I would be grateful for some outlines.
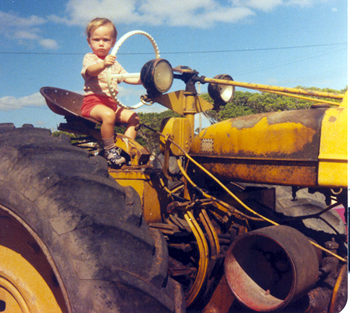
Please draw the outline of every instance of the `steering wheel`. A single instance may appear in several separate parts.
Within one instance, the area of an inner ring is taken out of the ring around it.
[[[130,107],[123,104],[118,100],[115,88],[113,86],[112,81],[115,79],[120,80],[131,77],[134,78],[140,78],[140,73],[115,74],[111,73],[112,66],[109,66],[107,70],[107,81],[109,90],[112,96],[119,105],[124,108],[129,109],[136,109],[142,106],[144,103],[141,102],[135,105]],[[124,42],[125,40],[134,35],[139,34],[143,35],[149,39],[153,46],[156,58],[160,58],[160,55],[158,47],[154,39],[147,33],[139,30],[135,30],[127,33],[120,38],[115,45],[112,50],[111,55],[116,56],[118,51],[120,47]]]

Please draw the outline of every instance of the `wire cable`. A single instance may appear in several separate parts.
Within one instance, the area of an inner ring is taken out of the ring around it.
[[[207,170],[197,162],[185,151],[176,143],[168,137],[167,140],[170,140],[170,142],[179,148],[184,154],[188,160],[189,160],[205,173],[211,178],[223,189],[234,199],[242,206],[247,210],[250,212],[275,226],[279,225],[278,223],[270,219],[269,219],[255,211],[248,206],[243,202],[226,187],[223,183]],[[316,247],[325,252],[333,256],[339,260],[345,263],[347,263],[347,259],[340,256],[327,249],[316,243],[311,240],[309,242]],[[162,133],[161,135],[165,137]]]
[[[162,52],[162,55],[190,54],[198,54],[221,53],[242,52],[263,51],[282,50],[297,49],[318,47],[333,46],[343,45],[347,45],[347,43],[336,43],[322,44],[308,45],[292,46],[280,47],[258,48],[235,49],[223,50],[213,50],[191,51],[182,51],[166,52]],[[20,52],[16,51],[12,52],[8,51],[0,51],[0,54],[25,55],[85,55],[85,52]],[[155,54],[152,52],[126,52],[118,54],[122,55],[142,55]]]

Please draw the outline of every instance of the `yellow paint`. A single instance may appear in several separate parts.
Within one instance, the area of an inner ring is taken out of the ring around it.
[[[190,147],[192,139],[191,126],[187,119],[183,118],[170,118],[164,127],[162,133],[165,137],[161,136],[160,138],[160,142],[164,147],[167,135],[171,135],[173,141],[181,147],[184,151],[189,152]],[[184,154],[181,149],[171,143],[170,148],[173,155],[179,156]]]
[[[62,312],[56,301],[54,296],[50,288],[42,277],[37,271],[23,256],[4,246],[0,246],[0,299],[6,303],[6,310],[3,312],[14,313],[38,313],[47,312],[58,313]]]
[[[5,303],[5,307],[7,312],[16,313],[29,313],[29,309],[23,297],[16,287],[10,282],[6,279],[2,277],[0,277],[0,300],[4,302]]]
[[[145,171],[138,169],[132,170],[110,170],[109,172],[112,177],[121,185],[125,187],[130,186],[134,188],[140,197],[143,211],[143,215],[147,223],[151,223],[162,222],[162,215],[161,208],[166,206],[167,196],[165,191],[161,187],[161,185],[156,175],[150,175]]]
[[[198,113],[213,109],[213,105],[201,97],[199,96],[194,96],[191,94],[186,94],[185,90],[180,90],[170,93],[164,94],[154,99],[154,101],[159,103],[169,109],[181,115],[184,115],[186,110],[186,98],[188,95],[194,97],[194,106],[193,110]]]
[[[53,262],[47,249],[42,242],[37,242],[36,234],[28,231],[29,227],[23,223],[20,219],[15,218],[8,209],[0,205],[0,227],[1,231],[0,242],[0,300],[5,302],[6,308],[3,312],[14,313],[36,313],[49,312],[55,313],[70,312],[65,303],[61,287],[57,285],[57,281],[53,278],[56,276],[57,280],[61,281],[59,274],[54,274],[49,259]]]
[[[149,159],[150,155],[149,151],[142,146],[136,141],[124,135],[119,134],[116,138],[116,146],[120,148],[130,155],[130,161],[131,165],[135,165],[136,166],[138,165],[147,163]]]
[[[348,112],[347,108],[348,98],[348,94],[347,92],[339,108],[332,108],[327,110],[323,119],[322,123],[320,147],[319,159],[318,182],[320,186],[341,187],[346,187],[348,184],[348,152],[347,154],[348,143],[347,139],[348,131],[347,125],[348,119]]]
[[[197,274],[196,278],[190,290],[186,296],[186,302],[187,308],[195,300],[201,289],[204,283],[207,276],[208,271],[209,255],[209,249],[207,241],[205,236],[202,230],[196,220],[191,211],[188,211],[184,216],[185,219],[190,227],[192,232],[196,239],[198,245],[199,255],[200,255]]]
[[[202,164],[204,167],[225,181],[229,180],[233,180],[246,182],[265,183],[284,185],[315,186],[317,181],[316,176],[316,163],[314,167],[308,166],[295,166],[287,164],[283,164],[271,165],[262,163],[252,164],[237,163],[233,160],[232,162],[216,163],[215,162]]]
[[[305,145],[311,142],[316,131],[307,127],[300,123],[294,123],[290,122],[286,123],[269,124],[267,117],[264,117],[252,127],[239,129],[232,127],[232,122],[228,120],[217,124],[210,127],[205,134],[205,138],[214,139],[214,153],[220,155],[238,154],[240,151],[252,155],[266,156],[273,153],[284,154],[290,154],[294,152],[302,151]],[[226,133],[227,137],[217,135]],[[194,150],[199,151],[198,147]],[[219,137],[222,141],[218,140]]]

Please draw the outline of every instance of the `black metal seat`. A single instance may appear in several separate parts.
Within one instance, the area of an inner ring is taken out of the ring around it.
[[[54,87],[41,87],[40,92],[44,97],[49,108],[55,113],[59,115],[62,115],[68,118],[73,116],[82,118],[87,120],[96,124],[100,124],[100,122],[94,119],[81,116],[81,108],[84,96],[80,94],[66,90]]]

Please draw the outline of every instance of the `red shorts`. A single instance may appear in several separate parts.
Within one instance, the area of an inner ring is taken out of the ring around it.
[[[105,105],[115,111],[118,109],[118,106],[114,99],[106,96],[97,95],[93,94],[94,95],[90,95],[84,96],[84,98],[83,103],[81,109],[81,115],[85,117],[90,117],[91,110],[97,105]]]

